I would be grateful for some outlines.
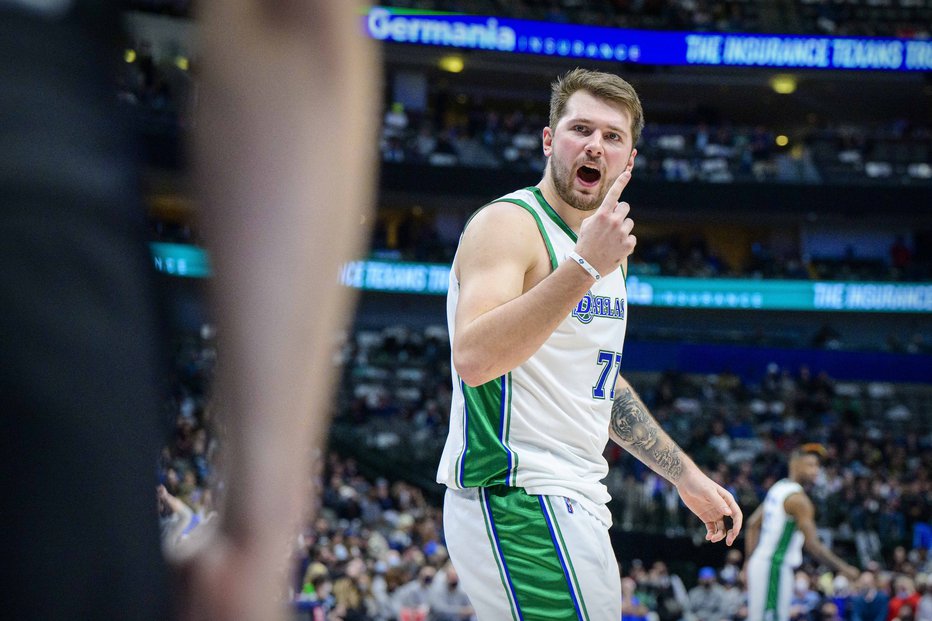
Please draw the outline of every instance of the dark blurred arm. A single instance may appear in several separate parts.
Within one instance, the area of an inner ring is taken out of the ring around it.
[[[763,517],[763,503],[762,501],[749,518],[746,524],[745,531],[745,555],[744,562],[746,566],[759,541]]]
[[[784,503],[785,510],[795,520],[797,528],[802,532],[805,538],[804,549],[810,554],[833,569],[843,574],[851,581],[857,580],[859,576],[859,570],[845,562],[819,540],[815,518],[815,509],[809,497],[804,493],[794,493],[787,497]]]

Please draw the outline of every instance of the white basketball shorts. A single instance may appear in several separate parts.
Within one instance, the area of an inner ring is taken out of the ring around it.
[[[766,557],[755,557],[748,563],[747,572],[748,602],[748,621],[788,621],[793,587],[794,573],[792,568],[780,562],[775,563]]]
[[[606,526],[578,503],[560,496],[532,496],[521,488],[498,487],[447,490],[443,511],[445,536],[449,554],[480,621],[618,621],[621,617],[620,575]]]

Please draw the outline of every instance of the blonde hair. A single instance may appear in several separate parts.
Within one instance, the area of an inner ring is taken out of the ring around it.
[[[337,580],[333,585],[332,591],[336,604],[345,606],[349,609],[354,609],[359,608],[362,604],[362,595],[358,587],[350,578],[342,577]]]
[[[608,73],[576,68],[557,78],[551,85],[551,93],[549,126],[554,129],[565,112],[568,100],[576,91],[585,90],[597,98],[625,109],[631,117],[632,144],[636,144],[644,126],[644,118],[642,106],[636,91],[628,82],[616,75]]]

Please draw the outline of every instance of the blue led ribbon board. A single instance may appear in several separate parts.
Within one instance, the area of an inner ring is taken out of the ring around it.
[[[364,17],[365,33],[377,40],[397,43],[442,46],[466,50],[480,50],[655,65],[682,65],[851,70],[902,71],[932,71],[932,41],[888,38],[870,38],[753,34],[718,34],[609,28],[493,17],[438,13],[419,13],[374,7]]]

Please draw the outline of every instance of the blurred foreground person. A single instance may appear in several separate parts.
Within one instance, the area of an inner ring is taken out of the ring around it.
[[[221,423],[225,428],[225,489],[215,531],[210,531],[192,555],[183,559],[182,619],[281,619],[286,613],[277,599],[285,587],[289,545],[308,516],[312,453],[325,439],[333,374],[331,356],[335,332],[351,315],[349,292],[337,281],[340,266],[361,250],[365,220],[371,209],[374,180],[378,85],[373,45],[359,33],[357,4],[322,0],[207,0],[200,2],[202,38],[200,105],[195,141],[196,176],[203,200],[204,228],[216,270],[214,289],[221,353],[215,392],[222,404]]]
[[[213,254],[216,308],[222,351],[216,390],[224,411],[224,489],[219,517],[174,548],[175,586],[170,590],[159,548],[158,518],[152,495],[155,462],[166,431],[159,426],[160,380],[166,374],[138,187],[132,136],[117,114],[111,68],[118,59],[119,6],[113,0],[0,0],[0,83],[0,183],[3,189],[0,289],[3,299],[0,392],[4,400],[2,451],[6,473],[1,527],[10,535],[3,565],[4,610],[15,619],[277,619],[287,612],[279,600],[290,541],[309,503],[310,456],[324,435],[331,376],[329,357],[331,335],[349,314],[349,295],[337,282],[338,267],[358,250],[372,193],[377,84],[374,53],[358,31],[356,5],[315,0],[202,0],[202,81],[195,150],[204,228]]]
[[[144,211],[138,195],[137,166],[128,122],[119,115],[111,70],[119,60],[117,3],[92,0],[0,0],[0,201],[0,294],[4,308],[0,316],[0,394],[3,404],[0,450],[3,473],[0,527],[7,534],[0,577],[4,613],[14,619],[165,619],[167,615],[166,574],[159,547],[159,530],[154,495],[156,457],[168,431],[159,422],[160,380],[166,376],[151,260],[146,247]]]

